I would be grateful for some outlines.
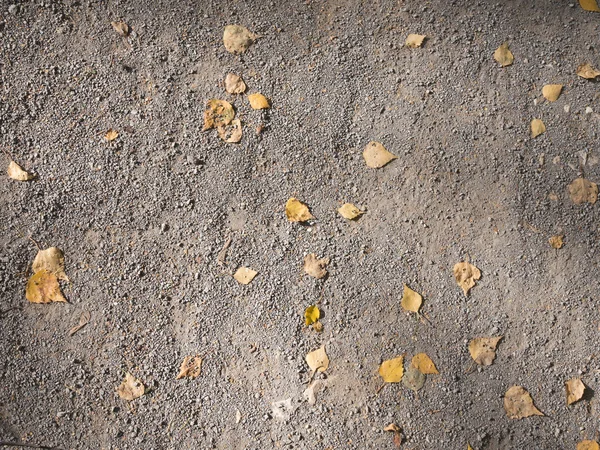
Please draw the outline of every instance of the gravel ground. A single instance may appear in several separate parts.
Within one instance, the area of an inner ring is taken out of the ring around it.
[[[600,16],[567,1],[325,1],[271,2],[47,0],[14,4],[0,0],[0,143],[4,151],[39,178],[24,184],[5,177],[0,185],[0,440],[73,449],[394,449],[393,434],[382,429],[393,422],[402,428],[404,449],[512,449],[574,449],[580,439],[593,439],[599,431],[600,404],[593,391],[599,387],[599,204],[573,205],[566,186],[581,175],[600,184],[599,85],[574,75],[583,61],[599,67]],[[27,272],[37,251],[30,237],[42,246],[63,248],[70,284],[62,284],[69,304],[30,305],[24,297]],[[426,351],[439,370],[416,395],[401,384],[382,386],[376,370],[384,359]],[[232,102],[245,127],[241,144],[224,144],[214,130],[202,133],[204,104],[213,97]],[[503,410],[502,396],[514,383],[525,387],[545,416],[511,421]],[[330,361],[314,406],[302,399],[310,374],[303,356],[324,344]],[[222,42],[224,25],[243,24],[261,37],[242,57],[227,53]],[[470,338],[503,334],[493,366],[474,368],[466,346]],[[228,71],[243,76],[250,92],[261,92],[273,101],[270,110],[252,111],[246,97],[226,94],[222,82]],[[467,258],[482,270],[482,277],[466,299],[452,276],[452,265]],[[380,170],[366,168],[361,152],[371,139],[381,142],[399,158]],[[306,225],[287,223],[283,205],[292,195],[307,203],[316,219]],[[130,402],[120,399],[115,390],[128,370],[148,387],[146,395]],[[329,276],[319,281],[302,273],[302,260],[307,253],[330,257]],[[421,321],[400,306],[403,282],[424,295]],[[194,380],[175,380],[184,356],[203,355],[202,375]],[[584,400],[567,407],[563,382],[578,375],[588,387]],[[320,300],[323,333],[304,327],[303,309]],[[501,68],[491,56],[507,40],[516,59],[512,66]],[[347,222],[335,210],[349,201],[367,212],[359,221]],[[566,85],[557,102],[544,102],[540,88],[549,82]],[[241,265],[260,272],[250,285],[240,285],[230,276]],[[291,398],[290,419],[278,420],[271,403]],[[547,133],[531,140],[528,123],[535,117],[545,121]],[[409,32],[428,36],[422,48],[402,47]],[[85,310],[91,313],[91,322],[72,337],[67,334]],[[122,19],[133,29],[129,38],[120,37],[110,25]],[[224,267],[216,259],[228,237],[232,239]],[[565,234],[563,249],[550,248],[549,236]],[[110,144],[102,137],[109,127],[120,132]]]

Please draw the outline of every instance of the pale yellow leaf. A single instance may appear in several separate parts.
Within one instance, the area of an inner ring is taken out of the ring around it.
[[[421,47],[421,46],[423,42],[426,37],[425,35],[413,34],[409,34],[406,40],[405,45],[407,47],[412,48]]]
[[[581,204],[587,202],[593,204],[597,201],[598,193],[598,188],[597,184],[586,179],[582,178],[576,178],[568,187],[569,193],[572,201],[576,204]]]
[[[69,281],[69,280],[65,273],[64,253],[58,247],[51,247],[44,250],[39,250],[32,264],[32,269],[34,273],[44,269],[56,275],[59,280]]]
[[[108,142],[114,141],[119,135],[119,133],[115,130],[111,128],[112,129],[108,129],[105,134],[104,137]]]
[[[286,202],[285,209],[286,216],[289,222],[304,222],[315,218],[310,212],[308,206],[301,202],[297,199],[292,197]]]
[[[234,54],[241,54],[247,50],[257,38],[256,34],[251,33],[247,28],[239,25],[227,25],[224,30],[223,39],[224,45],[227,51]]]
[[[535,407],[530,394],[521,386],[513,386],[505,393],[504,400],[504,406],[507,416],[512,419],[521,419],[535,415],[544,416],[544,414]]]
[[[563,87],[563,85],[559,84],[551,84],[543,86],[542,91],[543,96],[550,102],[552,102],[556,101],[559,97],[562,91]]]
[[[257,272],[252,269],[245,267],[242,267],[238,268],[234,275],[234,277],[238,282],[242,284],[247,285],[254,279],[258,272]]]
[[[217,129],[219,137],[224,141],[228,143],[239,143],[242,138],[242,127],[240,119],[233,119],[229,125],[223,125],[218,127]]]
[[[467,296],[471,288],[475,286],[475,280],[479,280],[481,276],[481,273],[479,269],[473,265],[467,262],[461,262],[454,265],[453,272],[457,283],[463,290],[465,296]]]
[[[176,378],[176,379],[180,379],[185,377],[190,378],[194,378],[198,377],[201,373],[202,363],[202,358],[197,355],[193,356],[186,356],[183,361],[180,367],[180,370]]]
[[[120,385],[116,389],[117,392],[120,398],[130,401],[138,398],[145,394],[145,387],[141,381],[137,379],[132,375],[128,372],[127,372],[124,379]]]
[[[503,43],[494,53],[494,58],[503,68],[510,65],[514,62],[514,57],[512,53],[509,49],[508,43]]]
[[[57,276],[54,274],[44,269],[41,269],[29,278],[26,288],[26,299],[33,303],[67,302],[67,301],[61,292]]]
[[[418,313],[420,308],[422,304],[422,296],[418,293],[410,288],[404,283],[403,296],[401,302],[401,307],[405,310],[413,312]]]
[[[321,346],[320,348],[314,351],[307,354],[305,358],[308,365],[313,372],[317,371],[321,372],[325,372],[329,365],[329,360],[327,355],[325,351],[325,347]]]
[[[439,374],[439,373],[434,363],[428,355],[424,353],[419,353],[413,357],[411,362],[411,366],[417,369],[424,374]]]
[[[256,93],[248,95],[248,99],[252,108],[256,110],[265,109],[271,108],[270,107],[270,103],[269,99],[262,94],[260,93]]]
[[[403,376],[404,372],[403,362],[404,360],[404,356],[399,356],[399,357],[384,361],[379,368],[379,375],[383,378],[384,382],[389,383],[396,383],[400,382]]]
[[[23,169],[20,165],[13,161],[10,161],[7,171],[8,176],[13,179],[19,181],[28,181],[34,179],[35,175],[31,174]]]
[[[565,382],[566,395],[567,397],[567,404],[569,405],[580,400],[583,396],[585,390],[585,386],[581,379],[577,378],[573,378]]]
[[[532,138],[535,138],[540,135],[544,133],[545,133],[546,129],[544,123],[539,119],[533,119],[531,122],[531,134]]]
[[[593,12],[600,12],[600,8],[598,5],[597,0],[579,0],[579,3],[582,9]]]
[[[386,149],[380,142],[372,141],[368,143],[363,152],[363,156],[365,160],[367,166],[371,168],[380,168],[384,166],[397,157]]]
[[[246,85],[242,78],[237,75],[229,72],[226,76],[224,83],[225,89],[228,93],[233,94],[242,94],[246,89]]]
[[[204,124],[203,131],[213,128],[227,125],[231,123],[235,116],[235,112],[232,105],[228,102],[224,100],[211,99],[208,100],[206,109],[204,113]]]
[[[559,249],[563,247],[563,236],[561,235],[556,235],[549,238],[549,242],[551,246],[555,249]]]
[[[583,78],[588,79],[594,79],[600,76],[600,71],[599,71],[588,63],[584,63],[580,65],[579,65],[577,69],[577,75]]]
[[[111,24],[113,28],[120,36],[127,37],[130,33],[130,28],[125,22],[119,21],[112,21]]]
[[[320,279],[326,276],[327,272],[326,268],[330,261],[330,258],[324,258],[320,259],[313,253],[306,255],[304,262],[304,271],[311,276],[315,278]]]
[[[307,307],[304,313],[305,321],[305,325],[308,326],[318,321],[320,317],[320,311],[318,307],[314,305],[310,305],[312,306]]]
[[[472,339],[469,344],[469,352],[473,360],[479,365],[488,366],[492,364],[496,356],[496,347],[503,336],[499,336],[495,337],[481,337]]]
[[[600,446],[597,441],[593,440],[585,440],[583,441],[582,441],[577,444],[577,449],[575,450],[600,450]]]
[[[352,220],[358,217],[363,214],[364,214],[364,212],[359,210],[356,206],[350,203],[345,203],[345,204],[341,206],[338,210],[338,211],[345,219]]]

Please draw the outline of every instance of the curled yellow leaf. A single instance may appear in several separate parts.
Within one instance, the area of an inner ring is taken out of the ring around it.
[[[255,93],[253,94],[248,95],[248,99],[252,108],[256,110],[265,109],[267,109],[271,107],[269,99],[262,94],[260,93]]]
[[[413,312],[418,313],[420,308],[422,304],[422,297],[419,293],[409,288],[405,283],[404,285],[403,296],[401,302],[402,309]]]
[[[582,9],[592,12],[600,12],[600,8],[598,5],[597,0],[579,0],[579,3]]]
[[[542,120],[538,119],[533,119],[531,122],[531,134],[532,138],[535,138],[540,135],[546,132],[546,128]]]
[[[364,212],[360,210],[354,205],[350,203],[346,203],[343,205],[338,210],[338,211],[345,219],[352,220],[357,218],[361,215],[365,213]]]
[[[318,321],[320,317],[320,312],[319,308],[315,305],[310,305],[312,306],[307,307],[304,314],[305,320],[305,325],[308,326]]]
[[[383,378],[384,382],[389,383],[397,383],[401,381],[404,373],[404,368],[403,364],[404,356],[400,356],[398,357],[384,361],[379,368],[379,375]]]
[[[428,355],[424,353],[420,353],[415,355],[412,359],[411,366],[419,370],[423,374],[440,374],[436,367],[434,363]]]
[[[562,91],[563,87],[563,85],[559,84],[551,84],[543,86],[542,91],[543,96],[550,102],[552,102],[556,101],[559,97]]]
[[[308,206],[297,199],[293,197],[286,202],[285,209],[286,216],[289,222],[304,222],[315,218],[310,212]]]
[[[513,54],[509,49],[508,43],[503,43],[494,53],[494,59],[503,67],[505,67],[513,64],[514,58]]]

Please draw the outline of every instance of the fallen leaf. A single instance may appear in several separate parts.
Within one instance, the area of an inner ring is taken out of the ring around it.
[[[411,362],[411,366],[417,369],[424,374],[440,374],[430,357],[424,353],[419,353],[413,357]]]
[[[593,12],[600,12],[600,9],[598,5],[597,0],[579,0],[579,3],[582,9]]]
[[[313,328],[316,332],[320,332],[319,333],[323,331],[323,324],[320,322],[318,321],[313,324]]]
[[[239,424],[242,418],[242,415],[240,411],[238,410],[236,410],[235,419],[235,423],[238,424]]]
[[[363,152],[363,156],[365,160],[367,166],[371,168],[380,168],[384,166],[397,157],[386,149],[380,142],[372,141],[368,143]]]
[[[308,365],[313,372],[317,371],[321,372],[325,372],[329,365],[329,360],[327,355],[325,351],[325,347],[321,346],[320,348],[314,351],[307,354],[305,358]]]
[[[397,383],[401,381],[404,373],[403,360],[404,362],[404,356],[400,356],[398,357],[384,361],[379,368],[379,375],[383,378],[384,382],[389,383]]]
[[[535,138],[540,135],[544,133],[545,133],[546,129],[544,123],[539,119],[533,119],[531,122],[531,134],[532,138]]]
[[[176,377],[176,379],[180,379],[185,377],[190,378],[194,378],[198,377],[201,373],[202,363],[202,358],[197,355],[193,356],[186,356],[181,364],[179,373]]]
[[[481,337],[472,339],[469,344],[469,352],[472,358],[477,364],[485,366],[491,365],[494,360],[496,355],[495,351],[498,344],[503,336],[499,336],[495,337]]]
[[[467,296],[471,288],[475,286],[475,280],[479,280],[481,276],[481,273],[479,269],[473,265],[467,262],[461,262],[454,265],[453,272],[457,283],[463,290],[465,296]]]
[[[307,255],[304,259],[304,271],[311,276],[315,278],[320,279],[326,276],[327,272],[326,268],[330,261],[330,258],[326,258],[320,259],[313,253]]]
[[[422,297],[419,293],[409,288],[405,283],[404,285],[403,296],[401,302],[402,309],[413,312],[418,313],[420,308],[422,304]]]
[[[402,382],[404,386],[416,392],[422,388],[427,377],[416,368],[411,366],[408,369],[402,378]]]
[[[245,83],[241,77],[232,73],[228,73],[224,81],[225,90],[231,94],[240,94],[244,93],[247,87]]]
[[[224,100],[212,99],[208,100],[206,109],[204,113],[204,124],[203,131],[213,128],[228,125],[235,118],[235,112],[232,105],[228,102]]]
[[[256,110],[265,109],[271,108],[270,107],[270,103],[269,99],[262,94],[260,93],[256,93],[248,95],[248,99],[252,108]]]
[[[318,307],[313,305],[307,307],[304,314],[305,320],[305,325],[308,326],[312,324],[317,322],[320,317],[320,311]]]
[[[394,445],[398,448],[400,448],[402,441],[401,428],[396,425],[396,424],[392,423],[390,424],[384,428],[384,431],[393,432],[394,434]]]
[[[522,386],[513,386],[505,393],[504,400],[504,406],[507,416],[512,419],[521,419],[535,415],[544,416],[544,414],[536,408],[530,395]]]
[[[130,28],[125,22],[119,21],[111,21],[111,24],[113,28],[120,36],[127,37],[130,33],[131,32]]]
[[[283,422],[287,421],[291,416],[296,409],[292,403],[292,397],[287,399],[271,403],[272,409],[272,413],[275,420]]]
[[[423,42],[426,37],[425,35],[413,34],[409,34],[406,40],[405,45],[407,47],[412,48],[421,47],[421,46]]]
[[[359,210],[356,206],[350,203],[345,203],[345,204],[341,206],[338,210],[338,211],[345,219],[352,220],[358,217],[363,214],[364,214],[364,212]]]
[[[67,302],[60,289],[57,276],[49,271],[42,269],[31,276],[28,281],[26,288],[26,299],[33,303]]]
[[[569,192],[572,200],[575,204],[581,204],[587,202],[593,204],[596,202],[598,195],[598,188],[597,184],[586,179],[582,178],[576,178],[568,187]]]
[[[578,76],[579,76],[586,79],[594,79],[599,76],[600,76],[600,72],[588,63],[584,63],[580,65],[579,65],[576,72]]]
[[[315,380],[307,387],[308,388],[304,391],[303,396],[307,401],[310,405],[312,405],[316,404],[316,394],[321,386],[323,381],[319,380]]]
[[[285,209],[286,216],[289,222],[304,222],[315,218],[310,212],[308,206],[301,202],[297,199],[292,197],[286,202]]]
[[[542,91],[543,96],[550,102],[552,102],[556,101],[559,97],[562,91],[563,87],[563,85],[559,84],[551,84],[543,86]]]
[[[401,428],[396,425],[397,424],[392,423],[390,424],[384,428],[384,431],[399,432],[401,431]]]
[[[562,248],[563,244],[563,236],[561,235],[556,235],[549,238],[549,242],[552,247],[556,249],[558,249]]]
[[[54,274],[60,280],[69,281],[69,279],[66,275],[64,269],[64,254],[61,249],[55,247],[51,247],[44,250],[39,250],[32,264],[32,269],[34,273],[44,269]]]
[[[69,336],[73,335],[81,329],[88,324],[91,318],[91,314],[89,311],[85,311],[80,315],[79,324],[71,328],[69,332]]]
[[[570,405],[580,400],[583,396],[585,390],[585,386],[581,379],[577,378],[572,378],[565,383],[565,386],[567,398],[567,404]]]
[[[242,267],[238,268],[234,275],[234,277],[238,282],[242,284],[247,285],[254,279],[258,272],[257,272],[252,269],[245,267]]]
[[[600,450],[600,446],[597,441],[593,440],[585,440],[583,441],[582,441],[577,444],[577,449],[575,450]]]
[[[119,133],[115,130],[111,128],[105,133],[104,138],[109,142],[114,141],[119,135]]]
[[[240,119],[233,119],[229,125],[222,125],[217,128],[219,137],[223,140],[228,143],[237,143],[241,141],[242,137],[242,127]]]
[[[117,392],[120,398],[130,401],[138,398],[145,394],[145,387],[141,381],[137,379],[132,375],[128,372],[127,372],[124,379],[121,383],[116,389]]]
[[[224,45],[227,51],[234,54],[240,54],[244,52],[254,43],[257,38],[257,36],[244,27],[239,25],[229,25],[225,27],[223,38]]]
[[[472,450],[474,449],[470,446],[469,442],[468,445],[467,450]]]
[[[9,177],[15,180],[20,181],[29,181],[35,178],[35,175],[31,174],[23,169],[22,167],[15,162],[11,160],[7,169],[7,173]]]
[[[513,54],[509,49],[508,42],[504,42],[493,54],[495,60],[503,67],[505,67],[513,64],[514,58]]]

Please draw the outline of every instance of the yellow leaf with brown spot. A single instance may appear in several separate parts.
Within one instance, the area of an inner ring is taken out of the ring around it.
[[[479,269],[473,265],[467,262],[461,262],[454,265],[453,272],[457,283],[463,290],[465,296],[467,296],[471,288],[475,286],[475,280],[479,280],[481,276],[481,273]]]
[[[246,285],[247,285],[254,279],[258,272],[257,272],[252,269],[245,267],[241,267],[239,268],[238,268],[234,275],[234,279],[235,279],[240,283]]]
[[[559,249],[563,247],[563,236],[561,235],[556,235],[549,238],[549,242],[551,246],[555,249]]]
[[[401,381],[404,373],[404,369],[403,364],[404,356],[399,356],[399,357],[384,361],[379,368],[379,375],[383,378],[384,382],[389,383],[397,383]]]
[[[252,108],[256,110],[265,109],[267,109],[271,107],[269,99],[262,94],[260,93],[255,93],[253,94],[248,95],[248,99]]]
[[[242,94],[247,88],[245,83],[241,77],[232,73],[228,73],[224,81],[225,90],[231,94]]]
[[[585,390],[585,386],[581,379],[577,378],[573,378],[565,382],[566,395],[567,397],[567,404],[570,405],[580,400],[583,396]]]
[[[600,76],[600,72],[588,63],[584,63],[580,65],[579,65],[577,69],[577,75],[583,78],[588,79],[594,79]]]
[[[418,313],[420,308],[422,304],[422,297],[419,293],[409,288],[405,283],[404,285],[403,296],[401,302],[402,309],[413,312]]]
[[[326,268],[330,261],[330,258],[324,258],[320,259],[313,253],[306,255],[304,262],[304,271],[311,276],[315,278],[320,279],[326,276],[327,272]]]
[[[563,85],[559,84],[551,84],[543,86],[542,91],[543,96],[550,102],[552,102],[556,101],[559,97],[562,91],[563,87]]]
[[[257,38],[257,36],[251,32],[245,27],[238,25],[229,25],[224,28],[223,41],[227,51],[234,54],[239,54],[244,53]]]
[[[428,355],[424,353],[419,353],[413,357],[411,362],[411,366],[417,369],[424,374],[440,374],[436,367],[434,363]]]
[[[318,321],[320,317],[320,312],[319,308],[315,305],[310,305],[312,306],[307,307],[304,313],[305,321],[305,325],[308,326]]]
[[[23,169],[22,167],[15,162],[11,160],[7,169],[7,173],[9,177],[15,180],[20,181],[29,181],[35,178],[35,175],[31,174]]]
[[[310,212],[308,206],[297,199],[293,197],[286,202],[285,209],[286,216],[289,222],[304,222],[315,218]]]
[[[577,444],[577,449],[575,450],[600,450],[600,446],[597,441],[593,440],[585,440],[583,441],[582,441]]]
[[[69,280],[65,273],[64,253],[58,247],[51,247],[44,250],[39,250],[32,264],[32,269],[34,273],[44,269],[54,274],[60,280],[69,281]]]
[[[28,281],[26,288],[26,296],[27,300],[34,303],[67,302],[60,289],[57,276],[49,271],[42,269],[31,276]]]
[[[413,48],[421,47],[421,46],[423,42],[426,37],[425,35],[413,34],[409,34],[406,40],[405,45],[406,47]]]
[[[206,109],[204,113],[204,124],[203,131],[213,128],[227,125],[231,123],[235,116],[235,112],[233,106],[228,102],[224,100],[211,99],[208,100]]]
[[[317,371],[321,372],[325,372],[329,365],[329,359],[325,351],[325,347],[321,346],[320,348],[314,351],[307,354],[305,358],[308,365],[313,372]]]
[[[341,206],[338,210],[338,211],[345,219],[352,220],[357,218],[363,214],[364,214],[364,212],[360,210],[354,205],[350,203],[345,203],[345,204]]]
[[[504,400],[504,406],[507,416],[512,419],[521,419],[535,415],[544,416],[544,414],[535,407],[531,396],[522,386],[513,386],[505,393]]]
[[[242,127],[240,119],[233,119],[229,125],[223,125],[218,127],[217,129],[219,137],[224,141],[228,143],[239,143],[242,138]]]
[[[116,388],[116,390],[120,398],[130,401],[138,398],[145,394],[145,387],[143,383],[128,372],[127,372],[125,377],[121,384]]]
[[[597,201],[598,193],[598,188],[597,184],[586,179],[582,178],[576,178],[568,187],[569,193],[572,201],[576,204],[581,204],[587,202],[593,204]]]
[[[198,377],[201,373],[202,363],[202,358],[197,355],[193,356],[186,356],[183,361],[180,367],[180,370],[176,378],[176,379],[180,379],[185,377],[190,378],[194,378]]]
[[[582,9],[592,12],[600,12],[600,8],[598,5],[597,0],[579,0],[579,3]]]
[[[511,51],[510,51],[508,43],[503,43],[494,53],[494,59],[503,67],[505,67],[513,64],[514,57]]]
[[[397,157],[386,149],[380,142],[372,141],[368,143],[363,152],[363,156],[365,160],[367,166],[371,168],[380,168],[384,166]]]
[[[532,138],[535,138],[540,135],[546,132],[546,128],[542,120],[538,119],[533,119],[531,122],[531,134]]]
[[[479,365],[488,366],[492,364],[496,356],[496,347],[503,336],[499,336],[495,337],[481,337],[472,339],[469,344],[469,352],[473,360]]]
[[[111,128],[112,129],[107,130],[104,136],[105,139],[109,142],[111,142],[115,140],[119,135],[119,133],[115,130]]]

